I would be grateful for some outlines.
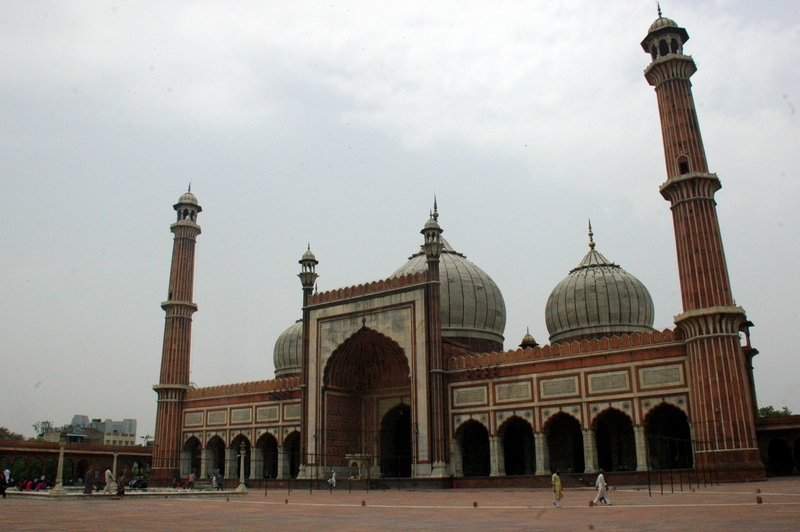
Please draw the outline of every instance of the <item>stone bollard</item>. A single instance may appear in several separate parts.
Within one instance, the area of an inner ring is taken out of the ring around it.
[[[763,502],[762,498],[760,495],[756,497],[756,500],[757,504],[762,504]]]

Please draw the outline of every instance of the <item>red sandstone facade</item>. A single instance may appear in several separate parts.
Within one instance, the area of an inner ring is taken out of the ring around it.
[[[765,472],[756,441],[751,358],[758,352],[749,345],[749,324],[743,310],[733,303],[714,199],[721,183],[708,169],[689,81],[697,67],[682,51],[689,34],[672,21],[659,16],[641,45],[653,58],[644,75],[657,92],[668,178],[660,193],[671,202],[684,313],[676,317],[676,328],[658,331],[640,323],[631,333],[581,334],[541,347],[526,338],[521,349],[476,352],[477,346],[497,345],[497,323],[504,325],[505,308],[490,279],[445,244],[435,211],[423,229],[422,266],[413,266],[414,256],[399,274],[383,280],[314,294],[317,260],[309,249],[301,260],[303,326],[289,353],[276,353],[276,369],[289,378],[195,389],[188,384],[195,237],[200,233],[190,206],[201,211],[193,195],[178,202],[179,220],[172,227],[175,238],[165,332],[154,457],[154,473],[162,480],[194,471],[203,477],[219,469],[227,479],[239,477],[238,453],[244,448],[246,478],[325,478],[333,471],[343,476],[436,478],[546,475],[558,466],[563,472],[640,471],[651,469],[714,469],[719,478],[760,479]],[[617,266],[593,254],[581,271],[619,271]],[[469,275],[456,280],[477,290],[457,293],[448,284],[457,268]],[[456,324],[455,314],[472,305],[474,325]],[[493,301],[474,302],[488,293]]]

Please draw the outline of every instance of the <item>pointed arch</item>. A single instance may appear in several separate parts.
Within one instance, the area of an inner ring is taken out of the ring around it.
[[[255,452],[260,455],[261,471],[257,471],[260,478],[278,478],[278,445],[277,440],[273,434],[266,432],[257,440]]]
[[[206,444],[205,447],[211,463],[207,468],[207,472],[209,471],[213,473],[218,472],[225,476],[226,472],[225,449],[225,443],[220,435],[213,435]]]
[[[409,405],[401,403],[387,412],[381,421],[380,428],[380,460],[381,474],[385,477],[411,477],[412,466],[411,409]]]
[[[563,472],[584,472],[585,464],[582,433],[580,423],[575,417],[562,411],[555,414],[548,419],[544,427],[544,431],[549,452],[549,463],[552,470],[559,469]]]
[[[606,471],[619,471],[636,470],[637,466],[635,437],[632,420],[627,414],[611,406],[598,414],[591,425],[594,431],[597,451],[598,466]]]
[[[464,477],[475,476],[489,476],[491,471],[490,460],[490,455],[489,432],[485,425],[474,419],[469,419],[460,425],[455,434],[455,438],[461,448],[462,469]]]
[[[691,433],[686,413],[681,409],[670,403],[662,402],[647,412],[644,419],[645,434],[647,439],[650,465],[651,469],[672,469],[689,468],[693,466],[694,460]]]
[[[239,478],[241,474],[240,468],[241,464],[240,454],[241,450],[241,444],[244,443],[244,450],[245,454],[244,465],[244,479],[250,478],[251,459],[252,451],[252,446],[249,438],[240,432],[232,439],[229,451],[229,460],[231,469],[234,474],[228,474],[228,476]]]
[[[283,444],[283,451],[287,458],[284,462],[286,470],[285,469],[285,474],[292,478],[297,478],[299,472],[300,460],[300,431],[293,431],[285,437]]]
[[[323,383],[326,387],[361,392],[377,389],[396,388],[410,385],[410,368],[403,350],[396,341],[370,328],[362,327],[333,351],[325,366]]]
[[[181,468],[183,472],[187,474],[193,472],[197,475],[201,475],[202,453],[202,445],[198,437],[194,436],[190,436],[184,444],[183,448],[182,459],[183,463]]]
[[[513,415],[505,420],[498,430],[502,443],[504,468],[506,475],[518,475],[533,474],[535,470],[535,455],[536,451],[532,426],[528,421],[517,415]]]

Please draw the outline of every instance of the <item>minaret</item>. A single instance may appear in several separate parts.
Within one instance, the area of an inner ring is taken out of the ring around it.
[[[182,415],[182,404],[185,391],[189,389],[192,315],[198,307],[192,302],[196,239],[202,230],[196,222],[198,213],[202,211],[195,196],[191,193],[190,188],[173,207],[177,212],[177,221],[169,227],[174,235],[172,262],[167,300],[160,305],[166,311],[160,380],[154,389],[158,395],[157,413],[151,478],[154,485],[165,485],[180,472],[180,462]]]
[[[659,17],[651,26],[641,45],[653,60],[644,73],[648,82],[655,87],[659,109],[668,180],[660,186],[661,195],[671,203],[677,252],[683,312],[674,319],[685,334],[689,369],[690,401],[690,416],[698,466],[716,467],[723,474],[745,478],[764,477],[764,471],[755,435],[750,378],[739,336],[749,325],[743,309],[736,306],[732,295],[713,194],[722,187],[718,177],[709,171],[692,94],[690,77],[698,70],[691,56],[684,55],[684,46],[690,35],[672,20],[661,16],[659,6]]]
[[[423,251],[425,252],[427,263],[427,282],[425,292],[426,351],[428,361],[430,414],[430,443],[432,471],[431,475],[435,477],[447,477],[446,458],[446,425],[444,367],[442,348],[441,321],[440,309],[441,305],[441,291],[439,271],[441,253],[444,246],[441,239],[442,230],[438,223],[438,215],[436,201],[434,199],[434,209],[421,232],[424,237]]]
[[[301,471],[299,473],[300,478],[312,475],[311,471],[306,467],[319,464],[316,458],[317,449],[314,449],[314,457],[308,457],[308,450],[312,442],[316,445],[316,440],[311,438],[313,429],[309,424],[310,415],[308,398],[310,345],[309,329],[310,313],[308,307],[309,299],[313,292],[316,281],[319,276],[314,269],[318,263],[310,248],[310,244],[300,260],[301,271],[298,275],[301,281],[303,293],[302,316],[302,347],[301,386],[301,424],[302,430],[301,435],[300,464]],[[309,459],[313,460],[313,464]]]

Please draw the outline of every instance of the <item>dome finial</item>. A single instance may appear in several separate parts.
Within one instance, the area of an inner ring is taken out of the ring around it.
[[[188,185],[188,190],[186,191],[190,193],[191,191],[191,183],[192,185],[191,180]]]
[[[434,203],[432,217],[434,221],[437,221],[439,216],[438,212],[437,201],[436,195],[434,195]]]
[[[591,220],[589,219],[588,227],[589,231],[588,233],[589,239],[589,244],[590,250],[594,250],[595,246],[595,242],[593,240],[593,235],[591,223]]]
[[[657,8],[658,18],[663,18],[662,16],[662,12],[659,0],[656,1],[657,5]]]

